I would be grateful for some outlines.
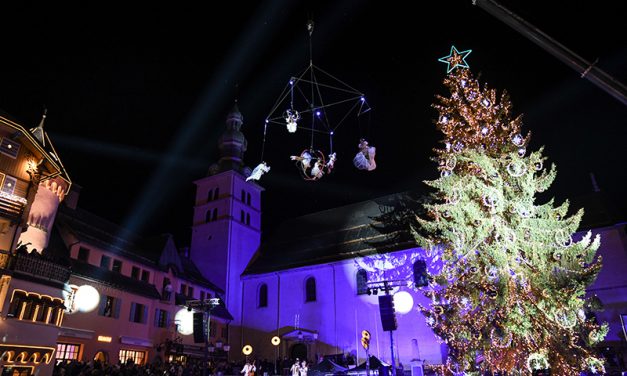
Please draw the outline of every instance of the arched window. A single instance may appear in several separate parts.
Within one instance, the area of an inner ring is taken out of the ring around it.
[[[208,192],[207,197],[207,202],[212,201],[213,199],[213,190],[210,189]]]
[[[250,213],[246,213],[246,225],[250,225]]]
[[[212,220],[214,221],[217,220],[218,216],[218,210],[219,209],[215,208],[213,210]]]
[[[249,205],[250,207],[251,203],[251,197],[250,193],[247,193],[247,197],[246,201],[247,205]]]
[[[367,293],[367,286],[368,278],[367,271],[364,269],[359,269],[356,274],[356,279],[357,293],[358,295],[362,295]]]
[[[260,285],[258,292],[258,306],[259,308],[263,307],[267,307],[268,301],[268,289],[266,284],[265,283]]]
[[[211,217],[211,209],[209,209],[208,211],[207,209],[206,216],[206,222],[210,222],[212,220]]]
[[[214,200],[217,200],[219,196],[219,187],[216,187],[215,191],[214,192]]]
[[[245,202],[246,194],[246,193],[242,188],[241,193],[241,202],[243,203]]]
[[[314,277],[310,277],[306,280],[305,287],[305,301],[307,302],[311,302],[316,301],[316,282]]]

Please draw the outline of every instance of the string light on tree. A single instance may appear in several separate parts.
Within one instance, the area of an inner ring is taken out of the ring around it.
[[[567,218],[568,202],[555,206],[553,200],[535,204],[535,195],[548,189],[556,175],[555,165],[545,169],[543,149],[529,152],[530,133],[522,134],[522,116],[513,116],[511,103],[506,92],[497,97],[496,90],[480,84],[469,71],[465,59],[471,50],[460,52],[453,46],[449,55],[438,60],[447,64],[447,76],[443,81],[451,95],[437,97],[433,107],[440,113],[435,123],[444,136],[444,148],[434,150],[441,177],[425,183],[437,190],[438,201],[424,205],[428,215],[418,219],[417,242],[427,249],[438,245],[442,267],[433,277],[433,286],[425,292],[432,302],[429,306],[420,306],[427,322],[449,347],[452,364],[469,374],[478,375],[486,371],[505,373],[530,371],[550,367],[553,375],[574,375],[587,368],[598,370],[602,367],[593,347],[607,335],[607,324],[600,325],[580,312],[592,306],[585,297],[586,287],[593,283],[601,267],[601,260],[595,256],[601,240],[589,233],[577,242],[572,237],[582,219],[583,209]]]

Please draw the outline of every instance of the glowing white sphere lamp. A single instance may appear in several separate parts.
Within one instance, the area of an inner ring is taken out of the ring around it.
[[[414,303],[413,298],[409,292],[405,291],[399,291],[393,295],[393,299],[394,303],[395,311],[402,314],[406,314],[412,310]]]
[[[77,309],[81,312],[89,312],[95,309],[98,305],[100,301],[100,296],[97,290],[93,286],[87,285],[81,285],[77,290],[75,294],[74,301]]]
[[[188,311],[187,307],[178,311],[175,315],[175,321],[178,325],[177,326],[177,330],[180,334],[185,335],[189,335],[193,333],[193,316],[194,310]]]

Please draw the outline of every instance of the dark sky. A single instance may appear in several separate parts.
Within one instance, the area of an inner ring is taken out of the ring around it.
[[[490,87],[510,92],[515,114],[524,113],[524,130],[533,132],[531,150],[544,145],[549,161],[557,164],[559,174],[549,193],[564,199],[592,191],[591,172],[621,218],[626,218],[627,206],[624,194],[627,107],[514,30],[468,0],[419,2],[361,1],[306,2],[285,0],[257,2],[193,2],[154,4],[135,9],[113,3],[75,6],[57,2],[1,9],[2,57],[0,64],[0,108],[29,126],[37,123],[44,107],[48,108],[46,127],[73,181],[83,187],[79,206],[144,233],[174,232],[180,245],[188,244],[195,180],[204,176],[217,155],[217,139],[224,127],[224,119],[236,97],[244,117],[244,132],[249,142],[246,163],[253,168],[260,160],[262,124],[289,78],[307,67],[309,56],[306,23],[311,16],[315,22],[313,41],[314,64],[366,94],[372,111],[359,122],[346,122],[337,130],[334,148],[339,158],[335,172],[317,182],[303,182],[288,157],[307,147],[309,143],[287,138],[284,130],[273,128],[266,141],[265,159],[273,168],[263,179],[265,233],[275,222],[297,215],[422,186],[421,180],[436,177],[436,166],[429,159],[440,138],[432,122],[435,112],[430,106],[436,93],[446,94],[442,83],[446,67],[436,59],[448,54],[451,44],[473,51],[467,61]],[[623,83],[627,82],[627,39],[625,31],[625,13],[618,0],[572,1],[548,8],[545,1],[500,1],[508,8],[588,61],[599,58],[598,66]],[[366,136],[377,149],[378,170],[368,173],[354,169],[351,163],[359,138]]]

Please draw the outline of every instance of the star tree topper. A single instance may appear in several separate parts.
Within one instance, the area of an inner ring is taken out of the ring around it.
[[[465,68],[469,68],[468,64],[465,60],[468,55],[472,52],[472,50],[458,51],[455,46],[452,46],[449,55],[439,58],[438,61],[442,62],[447,64],[447,73],[449,73],[457,67]]]

